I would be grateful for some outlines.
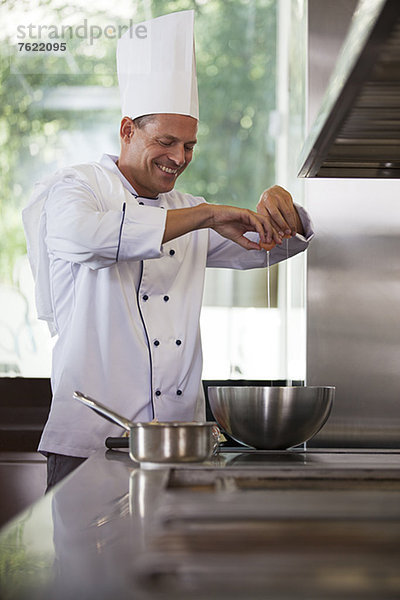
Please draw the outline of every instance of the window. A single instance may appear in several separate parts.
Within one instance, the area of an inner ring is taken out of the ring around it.
[[[134,23],[168,12],[192,8],[196,10],[196,50],[200,103],[199,135],[193,163],[178,182],[178,189],[206,197],[208,201],[255,208],[260,193],[275,182],[287,187],[301,204],[303,192],[295,178],[295,164],[304,129],[305,23],[304,0],[189,0],[105,3],[100,0],[94,8],[81,0],[68,5],[59,0],[46,3],[11,3],[3,6],[1,50],[2,55],[0,121],[0,208],[1,212],[0,261],[0,375],[49,376],[52,342],[45,324],[36,320],[33,284],[28,264],[20,215],[35,182],[68,164],[98,160],[103,152],[118,154],[120,110],[115,63],[116,38]],[[202,318],[205,378],[304,378],[305,366],[304,257],[295,257],[286,264],[271,268],[269,293],[266,270],[239,272],[208,270]],[[33,51],[32,44],[44,44],[44,50]],[[56,49],[54,43],[66,43],[66,50]]]

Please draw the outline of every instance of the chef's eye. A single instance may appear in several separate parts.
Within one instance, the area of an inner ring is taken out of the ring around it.
[[[165,147],[171,146],[172,145],[172,141],[167,141],[159,140],[160,145],[164,146]]]
[[[190,152],[194,150],[194,146],[192,145],[190,146],[185,146],[185,150]]]

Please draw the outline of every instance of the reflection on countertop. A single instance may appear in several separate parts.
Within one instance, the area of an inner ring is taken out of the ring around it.
[[[7,492],[0,495],[0,528],[12,518],[42,496],[46,487],[46,461],[44,457],[36,452],[26,452],[2,451],[0,454],[0,489]]]
[[[400,594],[400,451],[318,451],[255,452],[235,449],[221,453],[203,464],[183,464],[152,468],[139,468],[125,451],[99,451],[54,489],[0,531],[0,596],[2,600],[69,600],[75,596],[80,600],[173,598],[178,599],[271,598],[275,599],[398,598]]]

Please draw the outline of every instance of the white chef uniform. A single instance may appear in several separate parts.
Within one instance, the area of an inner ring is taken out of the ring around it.
[[[200,420],[204,418],[204,402],[201,390],[202,359],[199,326],[205,267],[229,267],[241,269],[266,266],[266,252],[248,251],[208,229],[196,230],[162,245],[167,209],[195,206],[205,200],[173,190],[154,199],[139,197],[115,164],[117,158],[105,155],[100,162],[65,168],[38,185],[23,215],[29,256],[36,283],[36,302],[39,316],[48,322],[51,332],[58,335],[53,354],[52,379],[53,400],[49,417],[39,447],[41,451],[71,456],[86,457],[103,445],[105,437],[121,435],[121,428],[103,419],[72,398],[74,390],[80,390],[134,421]],[[194,11],[182,11],[144,22],[147,36],[136,37],[134,27],[119,39],[117,52],[118,74],[123,116],[135,117],[153,113],[175,113],[198,118],[198,100],[194,50]],[[307,239],[298,236],[289,243],[289,255],[304,250],[312,233],[306,213],[299,208]],[[286,247],[271,250],[271,263],[286,258]]]
[[[162,245],[167,209],[198,205],[205,200],[173,190],[154,199],[136,197],[135,191],[116,166],[117,157],[104,155],[100,162],[70,167],[50,178],[48,189],[42,182],[40,201],[43,239],[38,243],[47,245],[48,259],[43,251],[39,271],[50,273],[49,299],[45,316],[59,336],[54,347],[52,377],[53,402],[40,444],[40,451],[85,457],[104,445],[105,437],[121,435],[122,429],[106,421],[72,398],[73,390],[80,390],[134,421],[202,420],[204,416],[204,401],[201,388],[202,358],[199,321],[206,266],[243,269],[266,266],[266,252],[246,250],[209,229],[196,230]],[[305,250],[313,234],[307,213],[298,207],[305,231],[305,238],[299,235],[289,240],[289,256]],[[270,251],[270,264],[286,258],[286,244]],[[47,279],[42,282],[42,298]]]

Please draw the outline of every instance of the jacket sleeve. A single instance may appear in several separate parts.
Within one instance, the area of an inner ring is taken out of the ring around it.
[[[263,268],[267,266],[267,253],[263,250],[246,250],[234,242],[223,237],[211,229],[209,231],[209,242],[207,262],[207,267],[232,268],[242,270],[254,268]],[[269,264],[271,265],[286,259],[299,253],[307,249],[310,241],[314,237],[314,233],[309,215],[304,208],[296,204],[297,209],[304,228],[304,236],[299,234],[292,238],[283,241],[281,245],[273,247],[270,253]],[[255,241],[259,240],[258,234],[254,233],[249,233],[245,236]]]
[[[161,257],[161,246],[165,228],[166,211],[156,207],[141,206],[133,197],[127,202],[122,202],[119,209],[105,210],[86,181],[68,178],[56,183],[52,188],[45,204],[46,218],[46,242],[48,249],[54,256],[70,262],[85,264],[92,269],[107,267],[118,261],[127,260],[140,260]]]

